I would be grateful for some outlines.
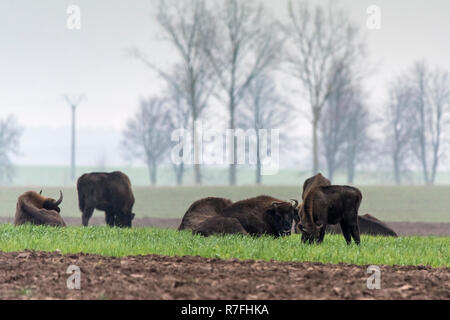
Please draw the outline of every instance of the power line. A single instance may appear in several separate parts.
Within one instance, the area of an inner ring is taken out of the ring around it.
[[[66,94],[63,96],[65,100],[71,108],[72,114],[72,126],[71,147],[71,177],[72,181],[75,181],[75,174],[76,176],[75,169],[75,136],[76,124],[75,126],[76,118],[76,110],[78,106],[82,101],[86,99],[86,96],[83,94],[70,96]]]

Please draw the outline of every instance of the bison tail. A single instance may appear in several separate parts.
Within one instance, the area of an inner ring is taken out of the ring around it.
[[[85,197],[82,191],[81,193],[79,189],[78,191],[78,193],[79,207],[80,211],[84,212],[85,202]]]

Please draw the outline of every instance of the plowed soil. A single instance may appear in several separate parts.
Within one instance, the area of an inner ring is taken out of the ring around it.
[[[62,255],[58,253],[51,253],[26,251],[19,253],[0,253],[0,299],[209,299],[379,299],[450,299],[450,268],[434,268],[422,266],[381,266],[381,289],[367,289],[367,266],[358,266],[345,264],[331,265],[316,263],[296,263],[208,259],[197,257],[169,257],[153,255],[117,258],[86,254]],[[71,290],[67,288],[67,280],[70,275],[65,272],[70,265],[77,265],[81,271],[80,290]]]

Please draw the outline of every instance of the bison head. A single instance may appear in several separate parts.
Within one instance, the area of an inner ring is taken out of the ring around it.
[[[308,223],[312,218],[308,219],[306,215],[305,209],[302,203],[299,207],[299,213],[295,219],[296,224],[294,229],[296,234],[301,233],[302,235],[302,242],[305,243],[307,242],[312,243],[315,239],[319,237],[321,229],[324,225],[318,225],[313,222]]]
[[[126,214],[116,215],[115,220],[115,225],[118,227],[131,227],[132,225],[132,220],[134,219],[135,215],[134,213],[128,213],[130,214]]]
[[[268,221],[273,231],[276,236],[286,236],[291,234],[292,224],[295,216],[298,215],[297,208],[298,201],[294,200],[295,204],[287,202],[272,202],[271,208],[267,211],[268,215]]]
[[[60,209],[59,206],[61,203],[63,199],[63,195],[61,189],[60,191],[60,196],[58,200],[55,200],[51,198],[46,198],[43,203],[42,206],[44,209],[49,210],[53,210],[58,212],[59,213],[60,213]],[[41,189],[40,194],[42,194],[42,190]]]

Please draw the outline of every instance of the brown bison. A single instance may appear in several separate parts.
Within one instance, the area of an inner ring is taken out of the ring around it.
[[[347,243],[350,244],[352,236],[356,244],[360,244],[360,234],[358,224],[358,211],[362,198],[361,192],[356,188],[348,186],[334,186],[323,186],[314,188],[308,192],[302,205],[300,211],[300,223],[296,226],[302,234],[302,241],[312,243],[315,239],[319,244],[323,241],[327,224],[335,224],[340,223],[341,229]]]
[[[209,236],[215,234],[239,234],[246,235],[248,234],[239,221],[235,218],[219,216],[215,216],[208,219],[195,228],[193,230],[193,234],[199,234],[205,236]]]
[[[178,230],[183,230],[188,229],[193,230],[198,227],[201,223],[207,219],[217,215],[226,207],[232,204],[232,201],[224,198],[208,197],[194,202],[188,209],[184,215]]]
[[[20,196],[17,203],[14,224],[16,225],[20,225],[28,223],[36,225],[59,226],[67,226],[60,215],[60,210],[59,206],[63,199],[63,195],[60,190],[60,198],[57,200],[41,196],[42,190],[39,194],[33,191],[28,191]]]
[[[254,198],[236,202],[222,210],[219,216],[213,217],[206,220],[194,231],[203,230],[202,234],[211,234],[211,232],[205,231],[207,225],[213,225],[220,220],[220,223],[226,226],[227,230],[232,230],[232,233],[246,233],[252,235],[259,236],[264,234],[271,235],[276,237],[281,236],[290,235],[294,216],[299,214],[297,210],[298,202],[294,200],[294,204],[290,202],[286,202],[269,196],[259,196]],[[223,230],[218,230],[215,228],[216,233],[227,233]],[[219,217],[232,218],[227,220],[219,219]],[[242,227],[241,230],[236,222],[237,220]]]
[[[389,227],[383,222],[379,220],[373,216],[369,214],[364,214],[366,215],[358,216],[358,222],[360,234],[364,234],[378,236],[389,236],[398,237],[395,231]],[[337,226],[328,225],[326,231],[332,233],[341,233],[341,229]]]
[[[320,173],[317,174],[305,180],[304,184],[303,185],[302,198],[303,202],[307,194],[308,193],[312,190],[317,187],[323,186],[327,186],[331,185],[331,182]],[[294,219],[295,223],[294,230],[297,233],[301,231],[298,231],[298,225],[300,221],[299,216],[295,216]]]
[[[311,190],[317,187],[323,186],[327,186],[331,185],[331,182],[320,173],[319,173],[314,176],[307,179],[305,181],[303,185],[302,200],[304,200],[307,193]]]
[[[77,187],[79,204],[79,208],[82,212],[82,222],[83,226],[88,226],[89,220],[93,213],[94,209],[105,211],[105,219],[108,226],[127,227],[131,227],[133,219],[135,215],[132,210],[135,200],[132,190],[130,179],[122,172],[117,171],[109,173],[91,173],[82,175],[77,182]]]

